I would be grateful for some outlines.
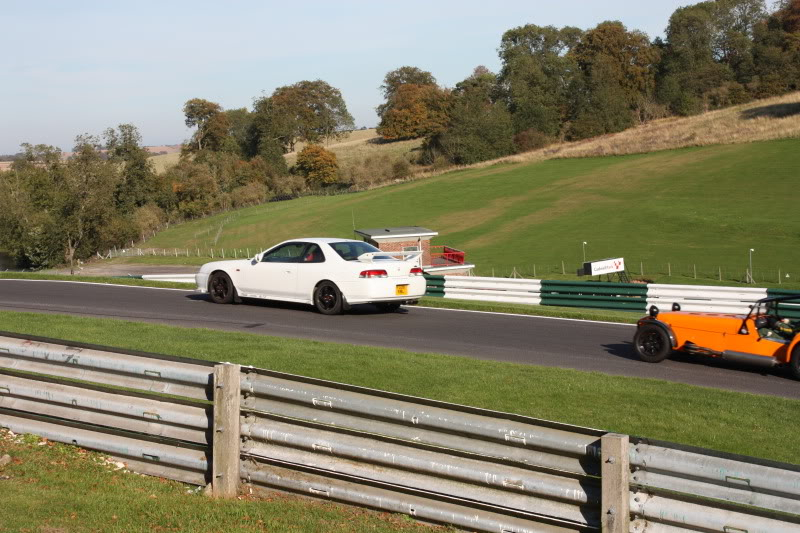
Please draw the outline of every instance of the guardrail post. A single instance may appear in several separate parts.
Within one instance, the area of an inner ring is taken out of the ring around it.
[[[627,533],[630,527],[629,462],[628,448],[629,444],[629,437],[625,435],[610,433],[601,437],[601,510],[602,532],[607,533]]]
[[[212,496],[224,498],[236,497],[239,486],[240,411],[240,365],[226,363],[214,366],[214,405],[212,479]]]

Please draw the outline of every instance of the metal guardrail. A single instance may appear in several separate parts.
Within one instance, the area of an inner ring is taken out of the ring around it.
[[[211,455],[211,404],[197,401],[211,398],[211,375],[213,363],[77,343],[5,333],[0,334],[0,425],[19,433],[33,433],[55,441],[69,443],[106,453],[137,471],[201,485],[207,483],[208,459]]]
[[[800,531],[800,467],[656,441],[610,434],[597,430],[265,370],[4,333],[0,333],[0,425],[21,433],[27,432],[107,453],[135,471],[201,485],[211,482],[215,495],[235,495],[242,481],[255,490],[283,490],[410,515],[419,519],[483,531],[628,531],[652,533],[676,531],[733,532]],[[115,390],[108,385],[148,391]]]
[[[501,515],[512,521],[505,524],[509,531],[528,520],[525,530],[535,530],[535,523],[541,521],[575,530],[584,527],[596,527],[600,520],[599,445],[603,432],[521,417],[272,372],[249,370],[242,378],[242,453],[257,464],[263,459],[285,465],[309,465],[335,473],[349,484],[375,486],[396,491],[395,501],[403,502],[408,490],[428,509],[436,510],[441,502],[461,506],[463,515],[474,517],[470,527],[486,531]],[[359,503],[348,497],[347,503]],[[328,479],[326,486],[337,483]]]
[[[774,289],[681,285],[539,280],[525,279],[479,277],[426,275],[426,296],[493,302],[521,303],[537,305],[620,310],[643,313],[652,305],[669,310],[673,303],[679,303],[682,310],[742,314],[748,312],[751,305],[763,297],[783,295],[799,295],[800,291]],[[790,305],[782,304],[781,315],[791,318],[800,318],[800,305]]]

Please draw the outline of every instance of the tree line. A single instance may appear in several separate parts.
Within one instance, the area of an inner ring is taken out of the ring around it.
[[[556,141],[572,141],[614,132],[667,115],[689,115],[800,89],[800,0],[781,0],[770,13],[763,0],[714,0],[679,8],[670,17],[664,39],[649,40],[645,33],[627,28],[618,21],[606,21],[584,32],[580,28],[525,25],[504,32],[498,51],[502,64],[497,74],[481,66],[453,88],[440,87],[431,73],[409,65],[387,73],[382,88],[385,101],[377,110],[380,118],[378,132],[385,140],[424,138],[423,161],[429,163],[441,158],[452,164],[469,164],[541,147]]]
[[[671,114],[688,115],[800,89],[800,0],[780,0],[770,13],[763,0],[715,0],[678,8],[670,17],[664,39],[653,39],[616,21],[606,21],[589,30],[528,24],[504,32],[498,51],[502,66],[496,74],[481,66],[452,88],[440,87],[432,73],[407,65],[386,73],[381,88],[384,101],[376,110],[380,121],[377,130],[384,142],[422,138],[422,148],[413,162],[403,159],[382,166],[364,167],[380,181],[407,177],[413,164],[440,167],[473,163],[539,148],[556,141],[575,140],[613,132]],[[357,187],[323,143],[343,137],[355,126],[340,91],[321,80],[303,80],[254,99],[252,108],[224,109],[217,103],[199,98],[189,99],[183,108],[186,125],[195,131],[184,144],[179,163],[157,175],[136,127],[128,123],[106,130],[101,137],[79,135],[72,157],[63,162],[60,151],[52,146],[24,144],[8,172],[0,172],[0,195],[7,199],[7,208],[0,210],[0,249],[8,250],[21,266],[39,268],[84,259],[98,251],[139,239],[167,222],[203,216],[228,209],[296,196],[310,189]],[[301,142],[306,144],[290,169],[284,156]]]

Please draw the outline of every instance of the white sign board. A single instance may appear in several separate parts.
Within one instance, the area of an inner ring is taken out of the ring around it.
[[[624,258],[613,258],[589,263],[591,270],[589,274],[593,276],[596,275],[607,274],[626,271],[625,270]]]

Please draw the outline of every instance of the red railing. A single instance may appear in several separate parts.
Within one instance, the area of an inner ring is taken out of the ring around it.
[[[442,245],[437,246],[431,246],[431,266],[454,265],[461,265],[465,264],[465,252],[457,249]]]

